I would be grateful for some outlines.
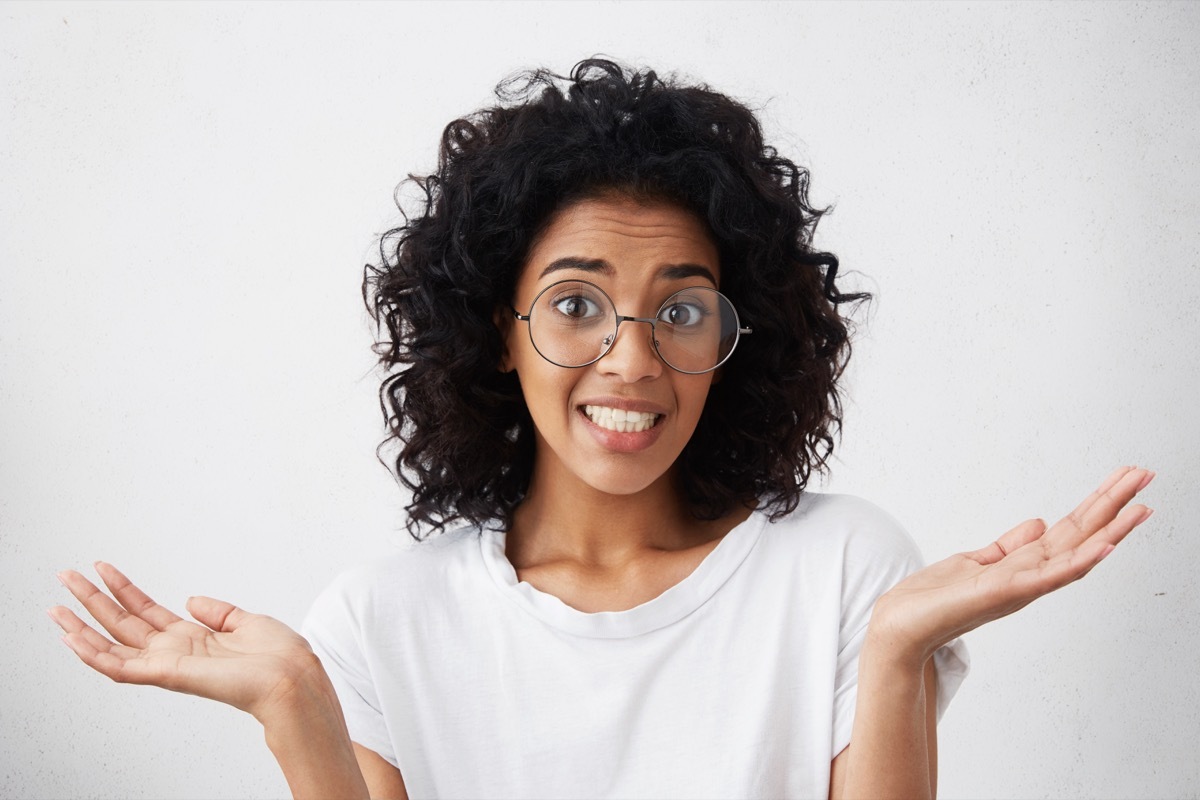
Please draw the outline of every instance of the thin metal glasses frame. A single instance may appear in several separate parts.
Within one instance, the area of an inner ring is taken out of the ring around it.
[[[651,340],[655,353],[664,364],[675,371],[685,374],[704,374],[715,370],[727,362],[736,350],[742,336],[754,333],[751,328],[742,326],[738,312],[730,299],[718,291],[705,286],[687,287],[672,294],[659,308],[655,317],[645,318],[623,315],[616,311],[615,304],[605,291],[591,282],[575,279],[568,279],[551,284],[540,291],[531,304],[529,314],[521,314],[515,307],[511,307],[516,320],[530,323],[533,309],[537,307],[538,301],[546,292],[568,283],[586,285],[600,294],[608,303],[614,314],[615,322],[612,334],[605,339],[605,349],[595,358],[585,363],[573,366],[560,364],[547,357],[538,346],[533,336],[533,328],[531,323],[528,328],[531,343],[535,349],[546,361],[562,368],[575,369],[586,367],[597,362],[610,352],[619,334],[619,327],[622,322],[635,322],[649,324],[652,331]],[[658,315],[671,304],[673,299],[681,293],[698,289],[715,293],[724,300],[733,314],[737,336],[731,349],[717,364],[704,370],[692,371],[681,369],[673,365],[663,355],[659,347],[657,332]]]

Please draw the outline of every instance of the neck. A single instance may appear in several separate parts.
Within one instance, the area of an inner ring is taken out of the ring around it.
[[[633,494],[613,495],[598,490],[571,476],[557,473],[553,480],[539,479],[542,470],[535,465],[529,491],[515,512],[506,547],[507,556],[517,568],[552,562],[567,562],[604,569],[621,567],[649,554],[686,549],[709,541],[727,531],[729,526],[717,532],[713,523],[696,520],[691,514],[678,491],[674,471],[669,471],[649,486]]]
[[[551,451],[545,460],[535,463],[529,490],[515,511],[505,544],[505,555],[523,581],[583,612],[624,611],[653,599],[689,576],[730,530],[749,516],[752,506],[740,506],[720,519],[704,522],[693,518],[680,492],[674,469],[668,470],[648,486],[634,492],[615,494],[601,491],[555,462]]]

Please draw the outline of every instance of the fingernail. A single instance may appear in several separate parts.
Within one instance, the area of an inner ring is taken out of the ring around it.
[[[54,574],[56,578],[64,587],[67,586],[66,578],[64,576],[66,571],[60,571]]]
[[[1154,510],[1147,507],[1139,522],[1139,524],[1143,523],[1150,518],[1154,514]]]
[[[1100,556],[1098,560],[1103,560],[1109,556],[1116,548],[1115,545],[1110,544],[1105,547]]]
[[[1155,473],[1151,471],[1147,471],[1138,486],[1137,491],[1140,491],[1146,487],[1151,481],[1155,477]]]

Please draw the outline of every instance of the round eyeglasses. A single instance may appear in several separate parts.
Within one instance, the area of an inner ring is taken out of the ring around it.
[[[681,373],[700,374],[715,370],[730,358],[741,335],[753,333],[750,328],[741,327],[737,313],[730,300],[716,290],[705,287],[692,287],[675,292],[663,303],[654,317],[642,318],[618,314],[612,301],[598,286],[582,280],[565,280],[549,285],[536,296],[527,316],[513,308],[515,318],[528,323],[531,342],[540,355],[553,364],[568,368],[584,367],[596,362],[612,349],[621,322],[636,322],[650,325],[652,346],[666,365]]]

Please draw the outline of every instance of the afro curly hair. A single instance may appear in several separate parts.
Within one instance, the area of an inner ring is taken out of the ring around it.
[[[455,522],[508,525],[530,482],[535,454],[533,425],[515,375],[499,370],[504,348],[495,313],[508,307],[530,245],[555,212],[581,199],[618,192],[640,200],[672,202],[692,212],[706,223],[719,252],[723,291],[755,333],[722,368],[721,380],[713,385],[697,428],[678,460],[679,491],[696,519],[717,519],[741,504],[756,502],[775,518],[794,510],[813,470],[825,471],[842,419],[837,383],[850,354],[848,322],[838,305],[867,298],[865,294],[841,294],[835,285],[838,259],[811,246],[815,227],[826,210],[809,205],[807,172],[764,143],[760,123],[748,107],[703,85],[683,85],[647,69],[633,70],[599,58],[579,62],[568,77],[537,69],[502,82],[495,91],[499,104],[450,123],[444,130],[436,173],[408,179],[421,190],[421,208],[380,239],[380,264],[366,266],[362,294],[380,334],[374,349],[387,373],[379,392],[388,435],[379,456],[411,492],[407,529],[418,540]]]

